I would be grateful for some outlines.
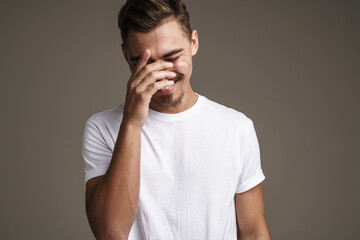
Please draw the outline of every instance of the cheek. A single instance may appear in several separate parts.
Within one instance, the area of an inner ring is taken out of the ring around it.
[[[191,70],[191,63],[190,63],[186,61],[178,61],[174,63],[174,67],[175,71],[179,72],[185,75],[188,74],[188,71]]]

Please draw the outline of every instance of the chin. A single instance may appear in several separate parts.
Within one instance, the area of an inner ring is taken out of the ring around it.
[[[184,94],[184,92],[181,92],[179,95],[176,91],[175,93],[166,94],[162,95],[153,96],[152,101],[156,107],[163,109],[171,109],[176,107],[181,104]]]

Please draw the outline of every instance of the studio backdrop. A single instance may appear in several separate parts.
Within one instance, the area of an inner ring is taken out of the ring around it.
[[[223,0],[192,1],[186,0],[192,27],[199,31],[199,51],[193,59],[194,69],[191,81],[194,90],[210,99],[244,113],[253,120],[260,146],[262,167],[266,178],[263,185],[266,219],[273,239],[287,240],[320,239],[360,239],[360,193],[358,172],[360,167],[359,136],[360,70],[360,9],[358,1],[246,1]],[[100,1],[86,0],[70,1],[48,0],[18,1],[2,0],[0,6],[0,100],[1,107],[0,142],[0,209],[0,239],[12,240],[19,239],[93,239],[85,214],[84,197],[85,193],[83,163],[81,148],[85,121],[93,114],[116,106],[125,101],[126,85],[131,73],[122,55],[120,33],[117,27],[117,14],[124,1]]]

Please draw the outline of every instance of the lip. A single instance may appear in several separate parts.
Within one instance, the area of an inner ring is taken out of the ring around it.
[[[167,94],[169,94],[174,91],[174,90],[176,86],[178,81],[174,81],[176,82],[168,89],[163,90],[161,89],[156,92],[156,94],[162,95]]]

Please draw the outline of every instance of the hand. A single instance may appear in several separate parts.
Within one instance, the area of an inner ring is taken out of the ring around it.
[[[151,54],[149,50],[146,50],[142,55],[139,60],[135,70],[133,72],[128,82],[127,87],[126,99],[124,108],[123,123],[130,124],[141,129],[145,123],[148,115],[149,104],[153,95],[162,88],[173,85],[174,81],[166,80],[175,78],[176,73],[165,69],[173,68],[173,63],[164,61],[157,61],[150,64],[147,64]]]

